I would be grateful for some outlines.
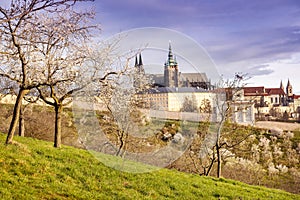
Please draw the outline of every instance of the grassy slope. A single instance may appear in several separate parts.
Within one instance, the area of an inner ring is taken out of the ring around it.
[[[105,166],[95,158],[87,151],[65,146],[60,149],[54,149],[51,143],[29,138],[20,138],[16,137],[17,144],[4,146],[5,135],[0,134],[0,198],[3,199],[165,199],[169,198],[174,199],[300,199],[300,195],[295,195],[282,191],[247,185],[239,182],[228,180],[197,176],[164,169],[148,173],[136,174],[121,172]]]

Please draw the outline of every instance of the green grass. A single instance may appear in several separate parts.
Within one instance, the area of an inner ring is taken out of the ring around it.
[[[251,186],[235,181],[230,180],[205,177],[164,169],[146,173],[128,173],[116,170],[105,166],[87,151],[66,146],[64,146],[60,149],[54,149],[51,143],[30,138],[25,138],[15,137],[16,144],[8,145],[4,145],[5,135],[0,134],[0,198],[3,199],[109,199],[300,199],[300,196],[278,190],[263,188],[265,187]]]

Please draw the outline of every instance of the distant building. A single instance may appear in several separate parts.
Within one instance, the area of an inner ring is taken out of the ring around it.
[[[293,88],[289,79],[285,88],[281,82],[279,88],[265,88],[264,86],[254,87],[245,87],[243,88],[245,100],[254,102],[256,110],[255,112],[258,117],[267,116],[271,116],[276,118],[280,118],[285,112],[289,113],[289,116],[293,118],[298,118],[300,111],[300,104],[299,95],[293,94]]]

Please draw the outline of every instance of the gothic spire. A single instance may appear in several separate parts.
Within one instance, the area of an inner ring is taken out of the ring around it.
[[[286,92],[288,97],[294,96],[293,95],[293,93],[292,86],[289,79],[288,78],[288,82],[286,88]]]
[[[169,41],[169,52],[168,56],[169,60],[172,59],[173,59],[173,55],[171,45],[171,41]]]
[[[280,83],[280,87],[284,92],[284,87],[282,81],[282,79]]]
[[[287,88],[289,86],[291,86],[290,81],[288,78]]]
[[[138,59],[136,54],[135,59],[135,65],[133,66],[137,67],[138,65]]]
[[[139,66],[143,66],[142,57],[140,52],[139,57]]]

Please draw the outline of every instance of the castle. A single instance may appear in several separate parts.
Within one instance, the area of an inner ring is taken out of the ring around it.
[[[163,64],[164,70],[164,74],[145,74],[141,53],[135,60],[135,67],[137,74],[149,76],[151,88],[145,92],[137,94],[138,98],[142,99],[142,108],[149,108],[155,110],[177,112],[191,112],[184,109],[186,101],[192,102],[193,108],[192,112],[201,114],[201,106],[203,106],[205,102],[210,104],[213,112],[218,117],[216,101],[214,99],[217,92],[211,84],[205,73],[181,73],[179,70],[179,65],[176,58],[173,54],[171,45],[169,42],[169,49],[166,62]],[[300,95],[293,94],[293,88],[289,79],[285,88],[281,82],[279,88],[265,88],[264,86],[256,87],[243,87],[239,93],[240,95],[238,99],[232,99],[231,106],[234,111],[232,114],[233,121],[240,123],[254,123],[255,118],[264,120],[273,117],[280,120],[285,112],[289,119],[300,119]],[[141,80],[136,79],[133,83],[137,86]]]
[[[213,87],[212,86],[206,75],[206,73],[181,73],[179,70],[178,62],[177,62],[176,58],[173,54],[172,50],[171,43],[169,43],[169,48],[168,57],[165,63],[164,64],[164,74],[150,74],[149,76],[152,81],[151,85],[152,85],[153,88],[163,87],[170,88],[193,88],[209,90]],[[139,60],[137,55],[135,61],[135,66],[137,73],[145,73],[143,66],[142,58],[141,54],[139,54]]]

